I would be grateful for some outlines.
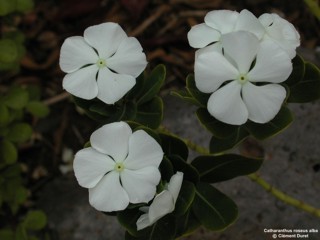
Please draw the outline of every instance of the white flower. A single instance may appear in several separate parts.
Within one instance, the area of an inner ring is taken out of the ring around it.
[[[175,204],[179,194],[181,188],[183,177],[183,172],[178,172],[172,176],[169,183],[164,190],[155,197],[153,201],[149,207],[143,207],[139,209],[145,213],[141,215],[137,221],[136,226],[137,224],[137,230],[140,230],[152,225],[158,220],[169,213],[171,213],[175,208]]]
[[[207,106],[209,113],[217,119],[223,122],[234,125],[239,125],[243,124],[249,119],[258,123],[265,123],[273,119],[279,111],[286,96],[286,92],[285,88],[278,84],[286,80],[292,71],[292,65],[291,60],[286,52],[281,49],[277,44],[267,41],[260,43],[258,37],[248,32],[240,31],[222,35],[221,40],[223,51],[203,51],[196,56],[195,63],[195,79],[197,88],[204,93],[212,93],[208,101]]]
[[[260,16],[259,19],[262,24],[266,29],[266,33],[263,38],[263,40],[269,40],[273,41],[279,45],[283,49],[288,53],[291,59],[295,57],[296,53],[296,49],[300,44],[300,35],[292,24],[286,20],[282,18],[276,14],[267,14],[267,13]]]
[[[97,98],[108,104],[113,104],[124,96],[136,83],[136,77],[146,68],[146,57],[140,44],[136,38],[127,36],[123,30],[118,24],[109,22],[89,27],[84,32],[84,37],[78,36],[70,37],[65,40],[61,48],[60,59],[60,66],[62,70],[67,73],[63,80],[63,88],[71,94],[80,98],[89,99]]]
[[[129,203],[147,203],[153,198],[156,192],[156,187],[160,180],[161,176],[158,168],[163,156],[163,152],[159,144],[143,130],[139,130],[132,133],[132,131],[128,124],[124,122],[117,122],[105,125],[94,132],[91,136],[90,141],[92,146],[81,150],[76,154],[74,162],[74,169],[76,178],[81,186],[89,189],[89,201],[92,206],[98,210],[108,212],[122,210],[126,208]]]
[[[250,32],[256,35],[260,40],[264,34],[265,30],[261,23],[259,21],[252,13],[247,10],[243,10],[239,13],[235,11],[225,10],[215,10],[207,13],[204,19],[204,23],[193,26],[188,33],[188,40],[191,47],[198,48],[202,48],[207,46],[212,43],[219,42],[222,35],[228,33],[241,30]]]

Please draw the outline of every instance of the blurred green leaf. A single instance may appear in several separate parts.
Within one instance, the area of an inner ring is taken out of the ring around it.
[[[213,135],[210,141],[210,146],[209,148],[211,153],[220,153],[229,150],[233,148],[239,144],[250,135],[249,134],[242,126],[239,126],[236,132],[228,137],[226,138],[218,138],[214,136]]]
[[[15,236],[13,231],[10,229],[8,229],[4,228],[0,230],[0,239],[3,240],[15,240]]]
[[[25,228],[22,224],[19,224],[16,230],[15,237],[16,240],[28,240],[28,237],[27,232]]]
[[[248,122],[244,125],[250,133],[257,139],[262,140],[268,138],[277,134],[281,132],[285,129],[292,123],[293,119],[293,117],[291,111],[286,107],[282,107],[277,115],[269,122],[264,124],[260,124],[252,122]]]
[[[162,121],[163,115],[163,103],[161,98],[156,96],[152,100],[141,105],[138,105],[136,116],[134,120],[134,121],[153,129],[155,129],[159,127]]]
[[[149,76],[146,77],[144,83],[142,96],[140,96],[137,102],[138,106],[149,101],[155,97],[159,92],[165,80],[166,74],[166,69],[164,65],[162,64],[157,65],[152,71]]]
[[[17,58],[18,54],[18,51],[17,46],[15,42],[9,39],[1,39],[0,42],[0,62],[6,63],[10,63],[14,62]]]
[[[7,140],[1,140],[0,143],[0,165],[1,167],[5,165],[11,164],[15,162],[16,162],[18,155],[16,147],[9,141]]]
[[[232,154],[225,154],[227,155],[213,156],[200,156],[194,159],[191,164],[196,168],[199,173],[200,177],[200,181],[210,183],[214,183],[229,180],[239,176],[247,175],[255,172],[259,169],[263,162],[263,159],[245,157],[240,155]]]
[[[9,123],[10,119],[9,112],[7,108],[4,104],[0,103],[0,127],[3,126],[4,126]]]
[[[200,182],[196,186],[196,195],[192,206],[193,208],[193,212],[203,226],[210,230],[217,231],[223,230],[233,223],[236,219],[238,214],[238,209],[235,203],[231,199],[209,184]]]
[[[6,137],[9,140],[13,142],[20,143],[25,142],[30,139],[30,138],[32,134],[32,129],[30,125],[26,123],[17,123],[13,125],[12,125]]]
[[[227,138],[231,136],[232,135],[236,134],[237,130],[238,130],[238,126],[232,125],[227,124],[220,121],[211,116],[206,108],[199,108],[196,113],[199,120],[202,125],[216,137],[219,138]]]
[[[23,224],[26,229],[31,230],[40,230],[44,228],[46,226],[47,222],[47,218],[44,212],[39,210],[34,210],[28,212],[22,224]]]
[[[26,110],[36,117],[40,117],[40,118],[44,117],[48,115],[50,111],[47,105],[43,104],[42,102],[36,101],[30,101],[26,106]]]
[[[0,0],[0,16],[4,16],[14,11],[16,6],[16,5],[15,1],[11,0]]]
[[[16,0],[16,10],[22,12],[27,12],[33,9],[34,5],[34,4],[33,0]]]
[[[16,86],[11,88],[5,97],[4,100],[5,105],[13,109],[21,109],[27,105],[29,98],[28,93],[25,89]]]
[[[290,93],[289,97],[287,101],[289,102],[300,103],[304,103],[314,101],[320,98],[320,70],[313,64],[306,62],[305,67],[304,75],[301,81],[298,82],[290,87]]]
[[[173,214],[176,216],[181,216],[185,214],[190,208],[195,196],[195,187],[193,183],[188,181],[183,181],[178,197],[176,202],[175,207]]]
[[[41,90],[39,86],[37,85],[28,84],[28,86],[26,88],[27,91],[29,96],[29,100],[32,101],[39,101],[41,97]]]
[[[178,155],[183,159],[187,160],[188,156],[188,148],[184,142],[180,139],[177,137],[170,135],[162,133],[159,134],[159,135],[162,141],[161,145],[164,152],[167,156],[174,155]]]

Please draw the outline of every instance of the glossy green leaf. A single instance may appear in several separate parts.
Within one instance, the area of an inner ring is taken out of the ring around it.
[[[14,233],[11,229],[4,228],[0,230],[0,239],[3,240],[17,240],[15,239],[15,235]]]
[[[178,218],[176,220],[177,229],[176,238],[187,236],[191,234],[193,232],[199,227],[201,226],[201,224],[197,218],[195,216],[192,210],[192,208],[190,208],[185,214]]]
[[[174,215],[179,217],[180,216],[184,215],[190,208],[195,196],[195,187],[193,183],[186,180],[187,181],[183,181],[177,200],[175,205],[175,209],[173,213]]]
[[[226,138],[218,138],[214,136],[211,137],[209,148],[211,153],[220,153],[229,150],[233,148],[239,144],[245,139],[249,136],[249,134],[246,130],[246,129],[240,126],[235,133]]]
[[[285,84],[289,86],[291,86],[301,81],[305,73],[305,63],[303,59],[298,55],[296,55],[296,57],[292,60],[292,64],[293,68],[292,72],[289,77],[284,83]]]
[[[238,214],[238,209],[235,203],[231,199],[208,183],[199,182],[196,186],[196,195],[192,206],[193,208],[193,212],[203,226],[210,230],[217,231],[223,230],[233,223],[236,219]]]
[[[16,43],[10,39],[1,39],[0,42],[0,62],[6,63],[10,63],[15,62],[18,56],[18,51]]]
[[[184,90],[178,90],[180,91],[174,90],[176,91],[171,91],[171,95],[179,98],[184,101],[193,104],[191,105],[195,105],[199,107],[203,107],[203,105],[198,102],[188,91]]]
[[[275,117],[274,119],[269,122],[264,124],[260,124],[252,122],[248,122],[244,125],[250,133],[257,139],[262,140],[273,136],[281,132],[287,128],[292,122],[293,120],[293,116],[290,110],[286,107],[282,107],[279,112]]]
[[[207,94],[200,91],[198,89],[196,86],[195,79],[194,81],[194,76],[195,75],[191,74],[187,76],[186,82],[186,86],[187,90],[193,98],[197,101],[199,106],[206,108],[208,100],[210,96],[210,94]]]
[[[191,165],[189,164],[183,159],[180,156],[176,155],[170,155],[172,156],[168,156],[168,158],[172,164],[174,169],[174,173],[177,173],[175,172],[179,171],[184,173],[183,179],[194,183],[195,185],[199,180],[199,174],[197,170]]]
[[[169,181],[171,177],[171,176],[175,174],[172,163],[170,161],[165,155],[159,167],[161,174],[161,179],[166,181],[169,182]]]
[[[125,209],[125,210],[117,212],[117,217],[118,221],[130,234],[131,235],[136,237],[141,236],[142,236],[148,232],[148,229],[143,229],[139,231],[137,231],[137,228],[136,223],[138,219],[138,218],[144,213],[137,208],[131,209]]]
[[[304,103],[314,101],[320,98],[320,70],[314,64],[306,62],[305,66],[305,70],[304,75],[301,81],[298,82],[290,87],[290,93],[289,97],[287,101],[289,102],[300,103]]]
[[[166,69],[164,65],[160,64],[153,69],[149,76],[146,77],[144,83],[142,96],[140,96],[137,102],[138,105],[145,103],[149,101],[155,97],[159,92],[165,80],[166,74]]]
[[[182,140],[177,137],[163,133],[159,134],[159,135],[162,141],[162,143],[161,145],[164,152],[167,156],[174,155],[179,155],[182,159],[187,160],[188,156],[188,148],[184,142]]]
[[[15,162],[16,162],[18,155],[16,147],[9,141],[7,140],[3,140],[1,141],[0,142],[0,166],[2,166],[14,163]]]
[[[136,82],[136,83],[132,89],[127,93],[125,98],[128,99],[136,99],[141,95],[142,95],[144,88],[145,80],[147,77],[146,72],[144,71],[137,77]]]
[[[6,137],[9,140],[13,142],[20,143],[24,142],[30,139],[30,138],[32,134],[32,129],[30,125],[26,123],[17,123],[13,125],[12,125]]]
[[[9,113],[8,109],[4,104],[0,103],[0,127],[3,126],[4,126],[9,123],[10,119]]]
[[[42,103],[43,102],[35,101],[30,101],[26,106],[26,110],[36,117],[41,117],[39,118],[46,117],[48,115],[50,110],[49,110],[48,106]]]
[[[161,98],[159,97],[154,97],[152,100],[141,105],[138,105],[137,110],[137,112],[134,121],[153,129],[155,129],[159,127],[162,121],[163,117],[163,103]]]
[[[44,228],[46,226],[47,222],[47,218],[44,212],[39,210],[34,210],[28,212],[23,222],[24,227],[29,230],[40,230]]]
[[[5,105],[13,109],[21,109],[26,106],[27,103],[29,98],[28,93],[26,90],[20,87],[14,87],[12,88],[11,88],[5,97],[4,101]]]
[[[226,124],[226,123],[221,122],[210,115],[206,108],[199,108],[196,113],[199,120],[202,125],[216,137],[219,138],[227,138],[233,135],[237,132],[238,126]]]
[[[254,158],[250,158],[239,155],[233,154],[225,154],[227,155],[211,156],[200,156],[194,159],[191,164],[196,168],[199,173],[200,177],[200,181],[204,182],[213,183],[224,181],[240,176],[247,175],[255,172],[259,169],[263,162],[263,159]]]
[[[16,10],[22,12],[27,12],[33,9],[34,5],[34,4],[33,0],[16,0]]]

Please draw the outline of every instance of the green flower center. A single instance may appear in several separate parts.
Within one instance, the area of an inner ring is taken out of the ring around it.
[[[106,65],[106,60],[104,59],[99,59],[96,63],[99,68],[105,67]]]
[[[237,79],[240,84],[245,84],[248,80],[248,78],[246,74],[240,74]]]
[[[118,172],[122,172],[124,169],[125,168],[123,163],[116,163],[114,169],[114,170]]]

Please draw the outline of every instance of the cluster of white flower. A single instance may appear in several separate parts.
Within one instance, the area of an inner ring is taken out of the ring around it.
[[[210,11],[205,17],[204,23],[192,27],[188,34],[188,39],[191,46],[200,49],[196,51],[195,62],[195,80],[197,88],[203,93],[212,93],[208,101],[207,106],[209,113],[218,120],[233,125],[242,125],[249,120],[259,123],[265,123],[273,119],[279,111],[286,96],[286,89],[279,84],[288,78],[292,70],[292,64],[291,60],[296,54],[296,48],[300,43],[300,36],[292,24],[275,14],[264,14],[257,18],[250,12],[246,10],[240,12],[225,10]]]

